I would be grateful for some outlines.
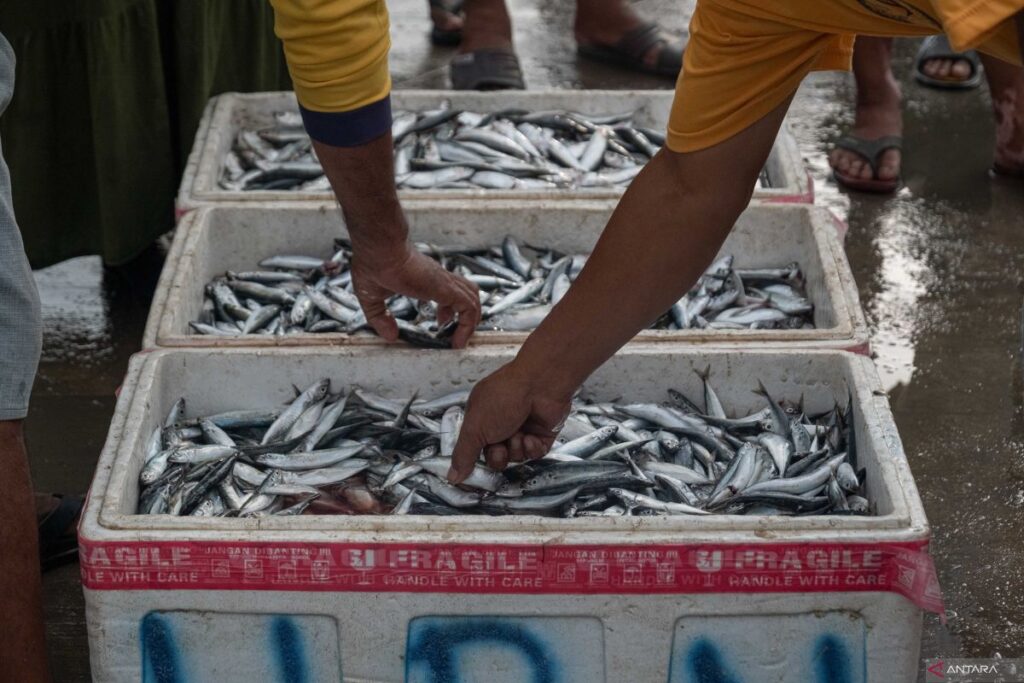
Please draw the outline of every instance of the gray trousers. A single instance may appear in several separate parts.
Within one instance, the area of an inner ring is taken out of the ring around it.
[[[0,420],[14,420],[23,418],[27,413],[29,399],[41,352],[41,322],[39,297],[14,214],[9,173],[0,145]],[[0,33],[0,116],[4,112],[13,94],[15,70],[14,50]]]

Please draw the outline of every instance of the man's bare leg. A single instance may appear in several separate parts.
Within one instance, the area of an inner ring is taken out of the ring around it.
[[[35,504],[22,430],[41,349],[41,321],[38,295],[13,212],[9,175],[0,147],[0,329],[4,330],[0,336],[0,480],[3,484],[3,493],[0,497],[0,597],[0,681],[44,683],[50,680],[46,655],[40,594],[41,584]],[[9,102],[14,88],[14,53],[6,39],[0,33],[0,116]]]
[[[1001,175],[1024,176],[1024,68],[1003,61],[986,55],[981,55],[991,96],[996,127],[996,141],[994,153],[993,171]]]
[[[459,48],[459,53],[469,53],[480,49],[509,48],[513,46],[512,22],[504,0],[466,0],[464,5],[463,36]]]
[[[37,533],[36,506],[30,478],[21,420],[0,421],[0,472],[4,473],[4,495],[0,496],[0,592],[3,597],[3,616],[0,620],[0,680],[30,683],[46,683],[50,681],[42,617],[40,571]]]
[[[853,70],[857,87],[857,93],[854,125],[849,133],[853,136],[867,140],[875,140],[885,136],[902,135],[901,91],[891,69],[893,39],[859,36],[856,41],[853,62]],[[872,168],[863,157],[850,150],[837,148],[830,153],[830,166],[843,176],[868,180],[874,179]],[[877,174],[878,180],[894,180],[900,176],[901,155],[899,150],[889,149],[882,153]]]

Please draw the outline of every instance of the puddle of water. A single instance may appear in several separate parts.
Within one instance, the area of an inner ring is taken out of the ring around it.
[[[792,127],[808,159],[819,202],[848,221],[847,250],[873,337],[872,346],[934,534],[932,546],[950,610],[949,629],[928,617],[921,656],[1015,656],[1024,651],[1024,608],[1019,530],[1024,514],[1024,423],[1021,418],[1021,340],[1021,297],[1018,287],[1024,226],[1024,188],[993,184],[985,174],[992,148],[991,116],[984,93],[938,93],[920,88],[903,77],[905,127],[904,190],[893,199],[846,194],[832,183],[826,157],[831,143],[851,123],[853,92],[849,75],[820,73],[807,80],[794,106]],[[897,45],[896,73],[907,76],[915,45]]]

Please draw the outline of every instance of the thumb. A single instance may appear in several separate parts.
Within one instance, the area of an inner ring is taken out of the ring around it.
[[[357,287],[356,294],[368,323],[379,336],[389,341],[394,341],[398,339],[399,332],[397,324],[387,307],[384,293],[377,288],[371,289],[361,289]]]

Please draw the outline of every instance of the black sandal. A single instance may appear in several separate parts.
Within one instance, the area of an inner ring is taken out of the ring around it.
[[[41,568],[43,572],[74,562],[78,553],[77,530],[67,531],[80,516],[83,506],[83,499],[79,496],[53,495],[59,499],[59,505],[38,520],[38,537]]]
[[[441,29],[435,23],[432,28],[430,34],[430,39],[433,45],[440,47],[454,47],[460,44],[462,36],[462,29]],[[462,8],[463,4],[462,0],[429,0],[429,5],[432,10],[436,9],[458,17],[462,12]]]
[[[457,90],[485,90],[526,89],[518,58],[512,48],[487,48],[455,55],[450,64],[450,76],[453,88]]]
[[[682,57],[688,37],[672,35],[655,22],[650,22],[628,32],[614,45],[577,45],[579,54],[592,59],[620,65],[635,70],[674,78],[678,76],[682,63]],[[645,59],[650,50],[660,45],[655,65],[648,64]]]

